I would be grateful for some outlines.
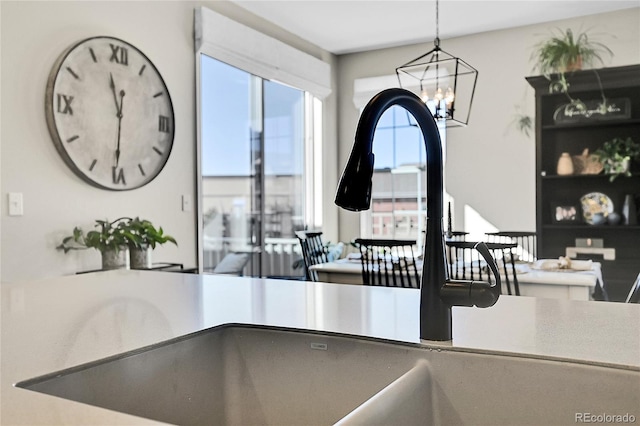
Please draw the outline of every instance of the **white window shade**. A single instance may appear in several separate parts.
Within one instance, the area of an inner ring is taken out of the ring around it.
[[[358,78],[354,80],[354,92],[353,101],[355,106],[360,110],[368,103],[371,98],[381,91],[390,88],[399,87],[397,76],[395,75],[390,75],[362,78]]]
[[[319,99],[323,99],[331,93],[330,65],[323,61],[253,29],[230,19],[205,7],[197,7],[195,11],[195,46],[196,52],[205,54],[233,66],[265,79],[274,80],[311,93]]]

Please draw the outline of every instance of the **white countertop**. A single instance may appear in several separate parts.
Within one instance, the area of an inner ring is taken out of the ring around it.
[[[110,271],[24,283],[2,283],[1,420],[1,424],[147,424],[151,421],[13,387],[16,382],[225,323],[247,323],[343,333],[419,343],[419,290],[342,285],[145,271]],[[600,302],[580,302],[538,298],[501,296],[497,304],[489,309],[453,308],[453,341],[447,344],[456,347],[575,359],[592,362],[640,367],[640,305]]]

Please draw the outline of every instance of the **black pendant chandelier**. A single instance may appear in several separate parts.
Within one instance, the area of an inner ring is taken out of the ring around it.
[[[400,87],[412,91],[423,100],[437,120],[445,120],[448,127],[457,126],[466,126],[468,122],[477,80],[478,71],[465,61],[446,52],[440,48],[439,29],[439,2],[436,0],[436,36],[433,49],[426,53],[395,69]]]

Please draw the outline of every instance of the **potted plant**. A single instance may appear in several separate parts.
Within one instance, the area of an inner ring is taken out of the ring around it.
[[[579,32],[576,37],[571,29],[561,30],[557,28],[550,38],[537,44],[532,56],[537,62],[536,66],[542,75],[549,76],[556,73],[560,74],[577,70],[581,70],[583,66],[593,66],[597,63],[604,65],[602,57],[605,54],[612,55],[612,52],[605,44],[591,40],[586,32]]]
[[[616,137],[608,141],[604,142],[603,146],[594,153],[603,165],[605,173],[610,175],[610,181],[614,181],[619,175],[631,176],[630,165],[631,160],[640,160],[640,144],[633,141],[631,137],[623,138]]]
[[[123,217],[111,222],[107,220],[96,220],[95,229],[86,233],[79,227],[74,227],[72,235],[65,237],[60,245],[55,248],[62,250],[66,253],[72,250],[82,250],[90,248],[96,249],[101,252],[102,260],[102,269],[104,270],[121,268],[126,266],[126,257],[125,257],[128,240],[123,227]]]
[[[156,245],[161,245],[170,242],[177,245],[176,240],[171,236],[164,233],[162,226],[156,229],[150,221],[137,217],[133,219],[127,218],[122,225],[124,234],[126,237],[129,250],[131,268],[136,269],[145,269],[151,267],[151,257],[150,259],[151,250],[155,249]]]
[[[531,60],[537,62],[533,71],[537,70],[551,81],[549,88],[551,92],[565,93],[574,107],[579,109],[586,108],[579,99],[573,99],[568,92],[569,85],[564,73],[580,70],[584,67],[592,67],[598,64],[604,66],[603,55],[613,56],[612,52],[605,44],[590,39],[588,34],[583,31],[575,35],[571,29],[562,30],[556,29],[550,38],[537,44],[531,55]],[[603,93],[603,109],[607,103]],[[557,75],[553,80],[552,75]]]

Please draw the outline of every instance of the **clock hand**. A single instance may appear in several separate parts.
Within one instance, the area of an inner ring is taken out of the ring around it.
[[[112,91],[115,104],[117,113],[118,115],[120,112],[120,108],[121,108],[118,104],[118,102],[115,88],[115,84],[111,72],[110,74],[110,87]]]
[[[123,103],[123,99],[125,95],[125,91],[121,89],[120,94],[120,106],[117,113],[118,123],[117,145],[115,153],[115,167],[117,167],[119,162],[120,152],[121,129],[121,124],[123,115],[122,113]],[[116,102],[117,105],[117,99]]]

